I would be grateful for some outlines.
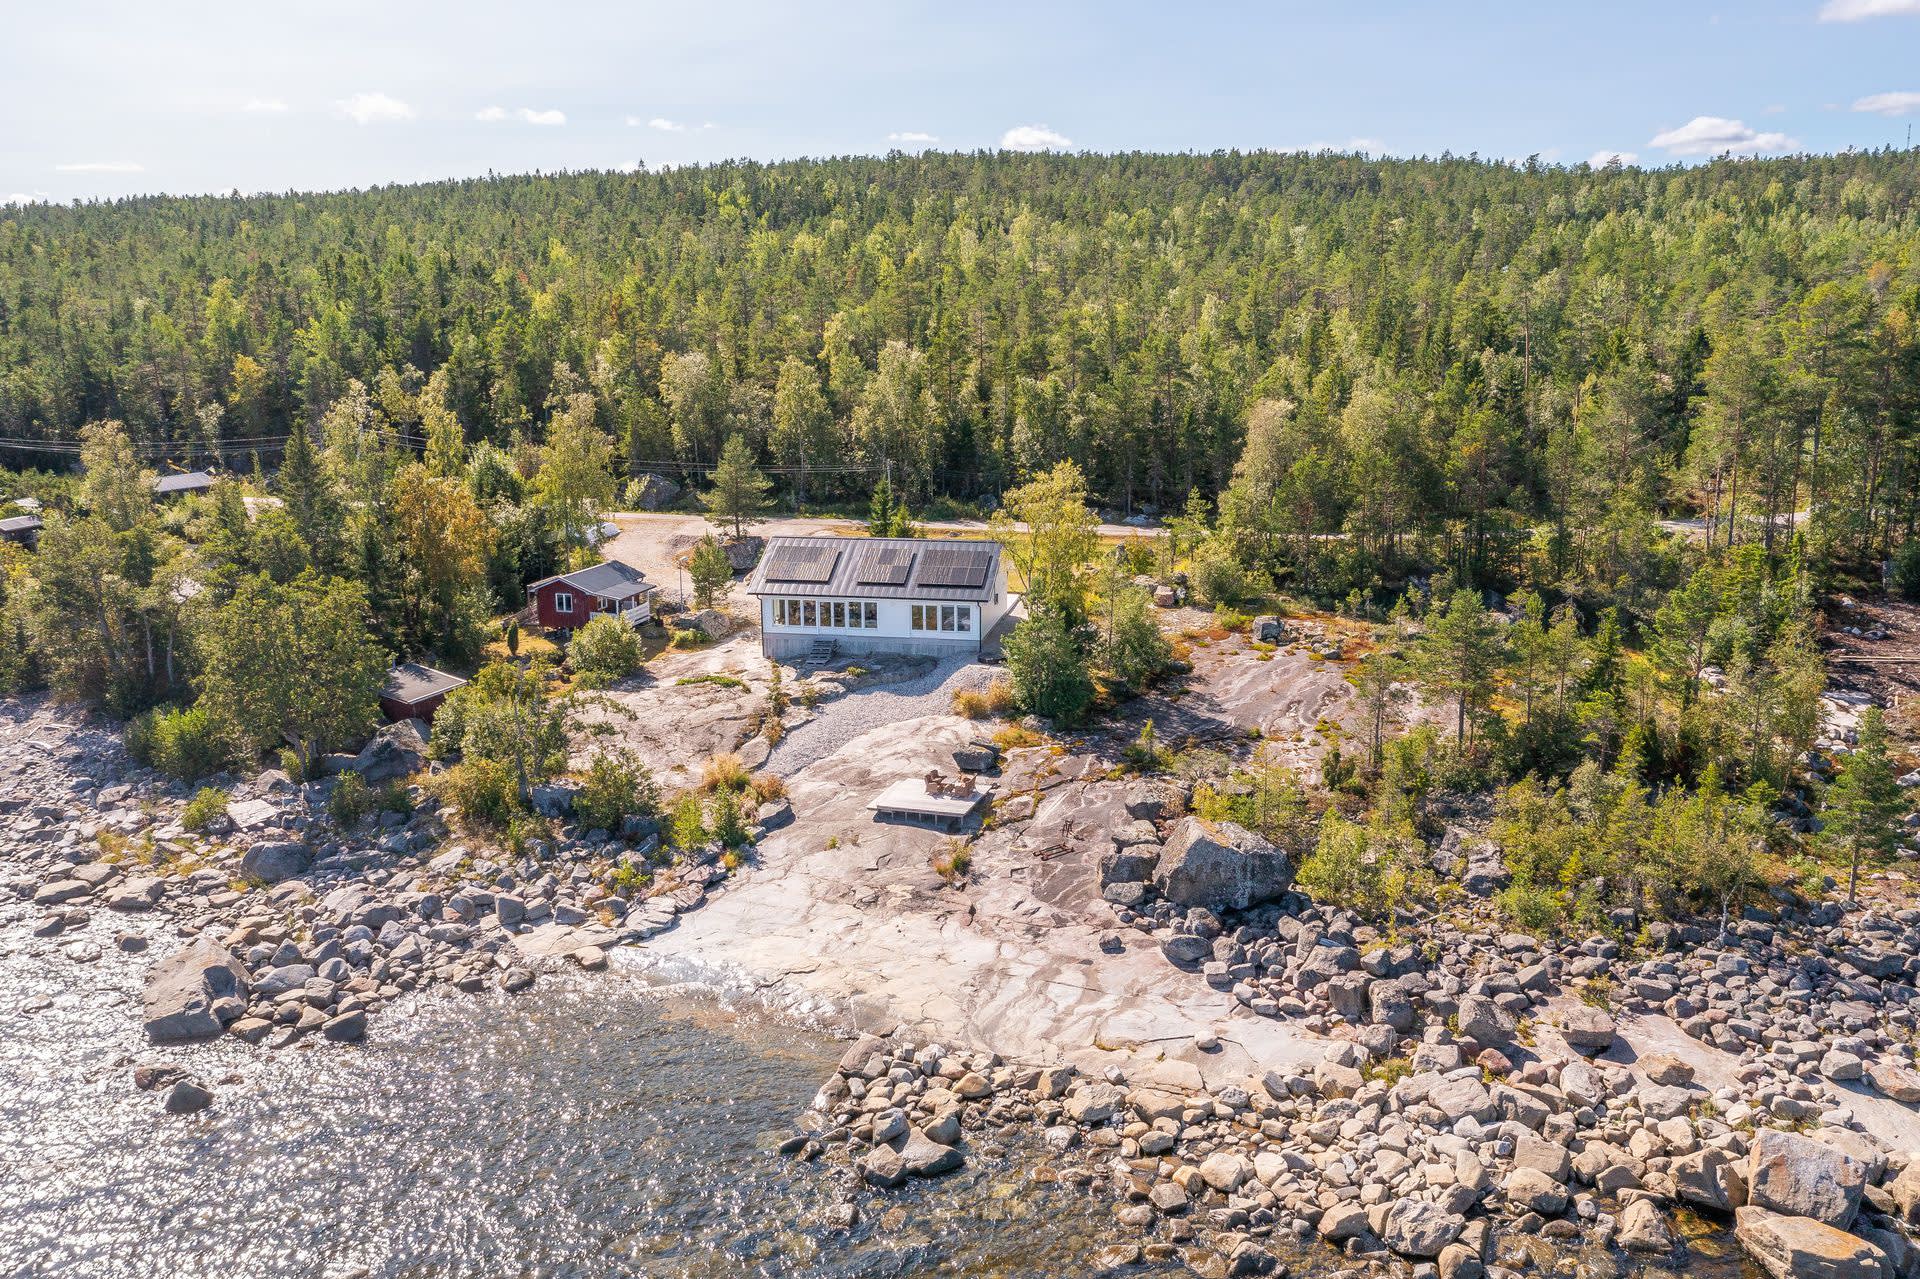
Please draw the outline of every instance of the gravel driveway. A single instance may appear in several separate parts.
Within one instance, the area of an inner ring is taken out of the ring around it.
[[[784,777],[824,758],[856,738],[879,727],[929,715],[949,713],[954,692],[985,687],[1001,672],[1000,668],[971,660],[942,662],[917,679],[850,692],[817,706],[814,718],[792,730],[771,752],[766,769]]]

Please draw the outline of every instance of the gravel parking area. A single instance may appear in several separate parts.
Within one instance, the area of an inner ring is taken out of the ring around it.
[[[771,752],[766,770],[786,777],[828,756],[847,743],[875,728],[929,715],[949,713],[953,694],[961,689],[983,688],[1001,673],[999,668],[970,660],[941,663],[917,679],[848,693],[817,705],[814,718],[792,730]]]

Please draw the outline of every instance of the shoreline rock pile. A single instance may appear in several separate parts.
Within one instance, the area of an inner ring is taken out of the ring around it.
[[[143,1026],[155,1046],[227,1035],[277,1048],[309,1039],[352,1044],[366,1036],[370,1016],[408,992],[439,984],[466,991],[529,989],[544,966],[567,960],[590,970],[606,966],[606,948],[656,935],[728,877],[711,852],[692,861],[662,858],[657,832],[645,822],[620,833],[572,831],[516,857],[493,857],[458,843],[442,813],[417,786],[407,792],[412,812],[383,811],[342,832],[323,816],[332,780],[297,786],[276,769],[231,786],[226,810],[198,835],[180,825],[189,790],[131,762],[117,737],[41,699],[22,705],[13,740],[28,744],[0,767],[0,882],[39,913],[32,934],[51,941],[87,926],[97,911],[160,916],[186,944],[158,955],[143,996]],[[366,764],[379,778],[410,776],[420,759],[399,760],[408,743],[385,730],[360,756],[330,760],[336,775]],[[65,943],[64,956],[77,963],[99,960],[98,945],[82,939]],[[565,823],[572,795],[561,786],[542,798],[548,812]],[[143,950],[153,929],[122,931],[122,950]],[[149,1077],[172,1068],[148,1064]]]

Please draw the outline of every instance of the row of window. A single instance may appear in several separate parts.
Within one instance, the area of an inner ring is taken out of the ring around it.
[[[775,599],[775,621],[780,625],[807,627],[824,627],[844,629],[878,629],[877,604],[872,601],[818,601],[811,599]]]
[[[835,601],[793,598],[776,598],[774,602],[774,621],[782,626],[843,629],[878,629],[878,604],[873,601]],[[972,628],[972,608],[968,605],[916,605],[911,606],[911,630],[930,632],[970,633]]]
[[[916,605],[911,610],[911,628],[916,631],[970,632],[972,608],[966,605]]]

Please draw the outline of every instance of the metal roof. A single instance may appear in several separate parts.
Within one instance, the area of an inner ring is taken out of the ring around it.
[[[380,695],[385,699],[405,704],[412,705],[446,693],[465,684],[467,680],[419,663],[401,663],[392,668]]]
[[[988,599],[998,588],[1001,547],[995,541],[976,539],[848,538],[828,536],[784,537],[773,537],[747,585],[748,594],[851,598],[977,601]]]
[[[159,477],[154,484],[154,492],[159,495],[210,488],[215,483],[214,478],[201,470]]]
[[[624,599],[656,589],[647,583],[641,571],[621,561],[608,560],[587,568],[542,579],[528,585],[530,593],[555,582],[563,582],[583,594],[610,599]]]
[[[44,527],[44,522],[38,517],[31,514],[0,519],[0,533],[11,533],[32,531]]]

